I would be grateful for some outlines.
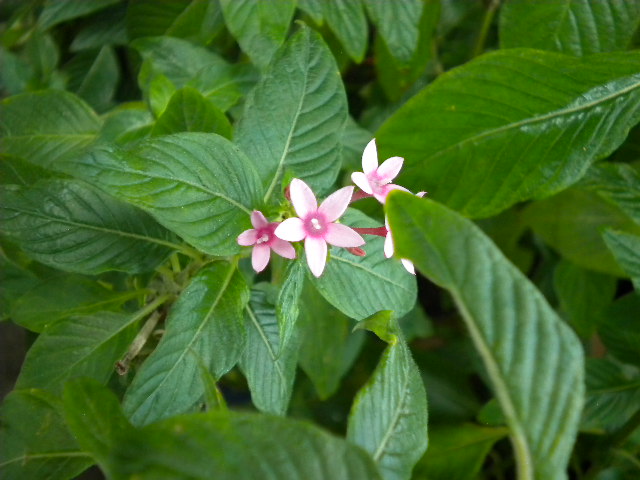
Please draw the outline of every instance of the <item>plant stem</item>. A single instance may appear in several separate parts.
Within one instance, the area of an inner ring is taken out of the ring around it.
[[[500,2],[499,0],[490,0],[490,2],[485,13],[482,26],[480,31],[473,51],[472,58],[474,58],[482,53],[484,49],[489,30],[493,21],[496,12],[499,6]]]

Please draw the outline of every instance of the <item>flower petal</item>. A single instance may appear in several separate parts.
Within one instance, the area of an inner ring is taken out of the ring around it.
[[[378,166],[378,157],[376,144],[374,138],[368,143],[363,152],[362,161],[363,173],[368,174],[376,170]]]
[[[385,238],[384,247],[384,254],[386,258],[390,258],[393,256],[394,250],[394,246],[391,233],[390,230]]]
[[[251,214],[251,222],[253,226],[255,229],[259,229],[264,227],[268,225],[269,222],[267,220],[264,216],[261,211],[254,210]]]
[[[377,174],[382,182],[389,182],[396,177],[402,168],[404,159],[396,156],[397,157],[392,157],[384,161],[377,170]]]
[[[296,252],[294,247],[288,242],[278,238],[273,238],[271,242],[270,247],[279,255],[285,258],[292,259],[296,258]]]
[[[333,193],[323,201],[318,209],[325,217],[328,222],[332,222],[336,220],[344,213],[348,206],[352,197],[354,188],[353,186],[348,186],[340,189]]]
[[[386,200],[387,195],[393,190],[400,190],[411,193],[407,189],[398,185],[392,184],[388,184],[381,187],[379,193],[374,192],[374,196],[380,203],[384,204]]]
[[[356,232],[351,228],[345,225],[332,223],[327,226],[327,231],[324,236],[327,243],[340,247],[357,247],[365,244],[364,239]]]
[[[275,230],[274,233],[277,237],[283,240],[290,241],[299,241],[305,238],[306,234],[303,222],[300,218],[296,217],[292,217],[283,221]]]
[[[254,246],[252,253],[252,265],[255,271],[259,273],[264,270],[269,262],[270,256],[270,249],[268,245],[264,244]]]
[[[351,176],[352,181],[363,191],[368,194],[372,194],[372,189],[368,179],[366,175],[362,172],[354,172]]]
[[[242,246],[250,246],[255,244],[257,240],[257,230],[253,229],[248,229],[240,234],[237,238],[238,244]]]
[[[415,275],[415,269],[413,263],[410,261],[405,259],[401,259],[402,264],[408,272],[414,275]]]
[[[290,182],[290,191],[291,201],[294,208],[299,217],[306,217],[308,213],[316,211],[318,207],[316,198],[313,192],[305,182],[299,179],[295,178]]]
[[[314,276],[319,277],[322,273],[326,264],[327,248],[326,242],[321,238],[307,237],[305,240],[305,250],[308,264],[311,271]]]

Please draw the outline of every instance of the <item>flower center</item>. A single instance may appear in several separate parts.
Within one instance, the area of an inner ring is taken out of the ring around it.
[[[321,237],[325,232],[327,227],[327,223],[323,217],[319,214],[315,214],[306,218],[304,223],[305,225],[305,229],[310,236],[317,237]]]
[[[322,229],[322,226],[317,218],[312,218],[310,222],[312,226],[312,228],[318,231]]]
[[[265,232],[261,232],[263,233],[260,235],[256,241],[256,245],[259,245],[268,242],[270,238],[269,234]]]

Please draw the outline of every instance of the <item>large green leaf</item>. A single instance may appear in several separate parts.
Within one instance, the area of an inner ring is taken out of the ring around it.
[[[548,1],[508,0],[501,9],[500,18],[500,39],[502,48],[525,47],[555,51],[578,56],[610,51],[625,50],[629,45],[640,20],[640,3],[636,0],[560,0]]]
[[[265,291],[253,288],[251,301],[245,310],[247,337],[246,346],[240,360],[240,366],[247,379],[253,404],[261,411],[278,415],[285,415],[291,395],[295,376],[299,344],[297,335],[289,339],[284,350],[280,348],[281,342],[275,308],[267,302]]]
[[[166,330],[158,346],[141,367],[125,395],[123,407],[127,415],[134,425],[142,425],[191,410],[204,394],[204,386],[199,374],[199,362],[203,363],[217,379],[232,368],[238,361],[245,345],[246,334],[243,319],[243,310],[250,294],[244,279],[234,264],[218,261],[197,273],[173,306],[166,322]]]
[[[261,1],[247,0],[219,0],[221,5],[227,27],[237,40],[243,50],[251,59],[257,65],[264,68],[269,62],[273,54],[284,41],[295,9],[296,0]]]
[[[69,173],[85,178],[116,197],[138,206],[149,212],[162,224],[204,252],[216,255],[226,255],[239,252],[236,236],[249,226],[249,216],[253,207],[259,204],[260,188],[256,172],[244,154],[229,141],[215,134],[191,133],[183,133],[149,139],[127,152],[108,145],[93,151],[86,156],[66,164],[65,168]]]
[[[429,449],[417,465],[415,471],[417,478],[424,478],[430,480],[474,480],[479,478],[482,466],[493,445],[509,433],[505,427],[493,428],[467,423],[450,425],[432,426],[429,432]]]
[[[640,52],[604,54],[583,59],[568,57],[560,54],[524,49],[512,49],[484,55],[439,77],[390,117],[378,132],[378,145],[383,158],[393,155],[405,157],[405,169],[398,183],[412,189],[429,191],[431,197],[470,217],[492,216],[519,201],[547,196],[577,181],[594,161],[614,151],[623,141],[630,127],[640,121]]]
[[[324,273],[318,278],[309,275],[309,278],[326,300],[351,318],[361,320],[381,310],[393,310],[399,318],[413,309],[416,299],[417,289],[415,277],[406,271],[398,259],[386,259],[383,252],[384,238],[376,236],[366,237],[367,243],[363,248],[367,254],[366,256],[356,256],[341,248],[332,248]],[[352,227],[376,227],[381,226],[357,210],[349,210],[343,218],[343,222]]]
[[[92,50],[78,54],[66,65],[65,70],[70,75],[68,86],[69,90],[73,91],[98,111],[104,111],[109,107],[117,88],[120,78],[119,66],[113,49],[109,46],[103,46],[98,52]]]
[[[599,336],[610,354],[624,362],[633,364],[640,367],[640,314],[640,295],[634,292],[626,295],[618,299],[609,306],[606,310],[601,313],[601,319],[598,330]]]
[[[390,344],[385,351],[375,371],[367,383],[358,393],[354,401],[348,423],[347,438],[369,452],[378,465],[385,480],[396,480],[409,479],[414,465],[421,457],[427,448],[427,398],[419,369],[412,358],[408,347],[402,339],[392,335]]]
[[[346,52],[355,62],[360,63],[364,58],[366,51],[368,40],[368,26],[362,2],[362,0],[334,0],[329,2],[325,1],[321,1],[324,19],[329,27],[338,39]]]
[[[168,257],[172,250],[181,247],[171,242],[172,236],[145,213],[111,197],[81,182],[70,180],[50,180],[41,182],[28,189],[5,187],[0,190],[3,200],[0,210],[0,232],[17,242],[30,257],[61,270],[90,274],[111,270],[118,270],[134,273],[138,273],[151,270]]]
[[[610,229],[603,232],[603,237],[606,244],[609,249],[613,254],[617,262],[624,271],[630,276],[636,290],[640,293],[640,235],[635,235]]]
[[[38,20],[39,28],[43,29],[47,29],[57,24],[95,12],[100,10],[119,1],[120,0],[75,0],[67,1],[47,0],[44,4],[43,8]]]
[[[65,380],[78,377],[90,377],[105,383],[113,373],[116,361],[123,357],[135,334],[137,322],[141,319],[139,315],[133,314],[126,315],[109,312],[101,312],[96,314],[71,317],[60,321],[45,329],[29,350],[16,385],[17,388],[42,388],[61,395]]]
[[[93,142],[101,125],[100,120],[87,104],[72,93],[62,91],[46,90],[40,92],[17,95],[3,100],[0,104],[0,118],[4,119],[0,125],[0,134],[3,152],[20,157],[45,168],[55,168],[55,164],[65,157],[77,154]]]
[[[584,373],[582,346],[573,332],[560,320],[541,294],[516,267],[512,265],[483,233],[469,221],[449,209],[430,200],[420,199],[405,193],[392,192],[386,205],[398,255],[412,260],[420,271],[437,284],[449,290],[463,318],[486,370],[487,375],[510,429],[520,479],[563,479],[576,434],[584,398]]]
[[[580,266],[600,272],[623,277],[623,271],[616,262],[612,254],[606,247],[601,233],[604,228],[611,228],[631,233],[640,234],[640,225],[636,224],[617,207],[604,199],[597,194],[581,188],[575,187],[566,190],[552,197],[530,204],[524,213],[525,219],[538,235],[566,258]]]
[[[347,115],[346,95],[333,56],[319,35],[303,25],[300,30],[276,52],[269,67],[247,100],[242,118],[237,127],[235,138],[238,144],[259,169],[264,183],[267,187],[265,200],[269,199],[280,184],[286,171],[305,180],[313,189],[323,190],[333,184],[340,168],[340,142],[341,130]]]
[[[22,480],[27,479],[50,480],[64,480],[74,478],[93,463],[89,455],[79,449],[73,436],[68,432],[61,414],[61,406],[59,400],[48,392],[35,389],[15,390],[4,399],[0,412],[0,445],[0,468],[3,480]]]

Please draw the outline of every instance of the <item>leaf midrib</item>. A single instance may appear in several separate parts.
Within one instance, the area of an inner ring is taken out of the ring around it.
[[[77,450],[72,451],[50,452],[46,452],[30,454],[26,454],[16,457],[10,459],[0,463],[0,468],[5,466],[17,462],[25,462],[31,460],[54,458],[76,457],[80,458],[84,457],[91,458],[93,457],[91,455],[83,451]]]
[[[400,284],[395,282],[389,278],[381,275],[378,273],[360,264],[341,257],[335,256],[331,256],[332,260],[339,261],[360,269],[378,278],[407,292],[411,294],[411,290]]]

